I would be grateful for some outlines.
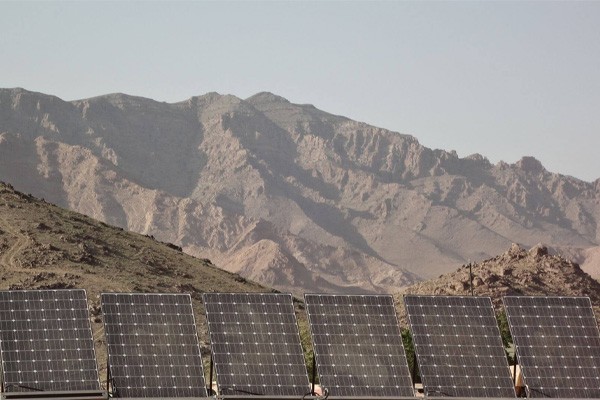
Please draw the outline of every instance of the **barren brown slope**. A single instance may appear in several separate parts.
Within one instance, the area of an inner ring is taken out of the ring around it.
[[[590,298],[595,310],[597,321],[600,321],[600,283],[582,270],[579,265],[557,254],[549,254],[547,247],[539,245],[527,250],[514,243],[509,250],[500,255],[478,263],[472,263],[471,268],[473,280],[471,285],[469,264],[463,266],[454,272],[443,275],[437,278],[408,287],[396,296],[399,314],[405,322],[405,313],[402,304],[402,294],[448,295],[459,295],[466,296],[471,295],[471,289],[474,296],[490,296],[495,307],[499,310],[502,305],[502,297],[514,295],[539,296],[585,296]]]
[[[158,242],[152,238],[115,228],[87,217],[52,205],[16,191],[0,182],[0,290],[26,289],[82,288],[87,290],[91,312],[97,316],[93,324],[101,371],[105,369],[106,357],[99,305],[99,293],[104,292],[171,292],[191,294],[203,347],[207,350],[207,333],[201,297],[202,292],[250,292],[271,290],[216,267],[210,261],[198,259],[185,254],[172,245]]]
[[[103,221],[181,245],[186,252],[211,258],[216,264],[285,291],[396,292],[400,287],[450,271],[468,261],[493,257],[515,241],[531,247],[540,241],[559,249],[576,248],[585,258],[587,249],[600,246],[600,181],[590,183],[547,171],[535,158],[525,157],[515,164],[500,163],[493,165],[479,154],[460,159],[455,152],[427,149],[412,137],[323,112],[312,106],[295,104],[267,92],[245,99],[211,93],[171,105],[120,93],[71,102],[21,89],[0,90],[0,177],[20,189]]]

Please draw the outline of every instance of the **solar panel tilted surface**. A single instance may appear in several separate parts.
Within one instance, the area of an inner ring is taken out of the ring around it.
[[[529,397],[600,398],[600,336],[590,300],[586,297],[541,297],[511,296],[503,299],[517,355]]]
[[[204,293],[203,298],[206,311],[211,342],[212,354],[220,395],[238,395],[253,394],[275,396],[302,396],[309,392],[310,388],[291,295],[287,294],[267,293]]]
[[[3,388],[5,392],[57,391],[96,391],[100,389],[94,345],[88,311],[87,298],[84,290],[29,290],[25,291],[0,291],[0,352],[2,360],[3,380]]]
[[[427,296],[405,295],[404,300],[413,337],[417,358],[426,396],[435,397],[451,396],[456,397],[501,397],[508,398],[516,396],[507,359],[491,301],[489,297]]]
[[[329,295],[305,294],[305,300],[313,341],[317,367],[321,385],[329,390],[331,396],[355,397],[360,396],[385,397],[414,396],[414,392],[392,296],[380,295]]]
[[[188,294],[102,293],[101,298],[113,393],[117,397],[207,397],[201,356],[191,298]]]

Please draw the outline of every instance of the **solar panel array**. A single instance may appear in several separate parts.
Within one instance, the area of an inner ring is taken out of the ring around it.
[[[530,397],[559,397],[600,398],[600,336],[589,297],[504,297],[504,303],[511,331],[516,348],[518,360],[523,372],[524,381],[528,388]]]
[[[113,293],[101,295],[114,395],[121,397],[207,397],[191,297],[186,294],[150,294]],[[0,291],[0,346],[4,391],[99,391],[100,387],[85,290],[32,290],[28,291]],[[220,395],[304,396],[310,389],[291,295],[268,293],[207,294],[204,299]],[[392,296],[314,295],[305,296],[321,384],[337,397],[411,397],[413,391]],[[490,297],[410,296],[404,298],[426,396],[483,397],[507,398],[516,396]],[[529,397],[600,398],[600,335],[589,297],[504,297],[505,307]]]
[[[456,397],[516,397],[506,356],[490,298],[484,297],[434,296],[405,296],[404,301],[411,328],[420,371],[426,395],[433,397],[451,396]]]
[[[379,295],[316,295],[306,294],[305,298],[321,385],[328,389],[332,396],[413,396],[414,392],[392,296]]]
[[[142,294],[104,293],[101,297],[113,392],[119,397],[207,397],[200,350],[190,294]]]
[[[287,294],[265,293],[250,294],[246,293],[229,294],[205,293],[203,297],[206,310],[211,342],[214,365],[220,394],[231,394],[291,395],[302,396],[310,391],[309,383],[291,295]]]
[[[0,291],[0,351],[2,359],[4,390],[8,392],[29,391],[79,391],[100,389],[92,332],[89,320],[86,294],[84,290],[36,290],[34,291]]]

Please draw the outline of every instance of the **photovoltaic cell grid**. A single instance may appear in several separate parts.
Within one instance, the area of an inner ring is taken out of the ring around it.
[[[412,332],[419,367],[426,395],[433,397],[451,396],[456,397],[516,397],[506,356],[490,297],[405,296],[404,301]]]
[[[33,291],[0,291],[0,347],[2,360],[4,390],[9,392],[42,390],[47,391],[71,391],[100,390],[99,380],[92,334],[85,290],[35,290]]]
[[[559,397],[600,398],[600,336],[590,300],[586,297],[515,297],[504,297],[504,304],[517,354],[517,358],[523,373],[524,382],[529,390],[529,397]]]
[[[291,295],[270,293],[237,294],[205,293],[203,297],[206,310],[211,342],[213,360],[220,394],[229,395],[257,394],[276,396],[302,396],[310,391],[309,383]]]
[[[203,397],[207,396],[195,321],[190,295],[186,294],[145,294],[103,293],[101,299],[113,392],[119,397]]]
[[[332,396],[414,396],[414,392],[392,296],[376,295],[324,295],[306,294],[305,298],[321,385],[329,390]]]

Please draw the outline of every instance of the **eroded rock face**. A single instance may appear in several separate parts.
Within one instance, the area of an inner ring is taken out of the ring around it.
[[[266,92],[244,99],[211,93],[171,105],[120,93],[72,102],[20,89],[0,90],[0,179],[14,184],[17,188],[115,225],[174,243],[190,254],[208,258],[228,270],[286,291],[393,292],[418,280],[432,278],[470,260],[480,260],[502,252],[513,240],[529,247],[541,242],[562,250],[575,249],[582,265],[599,240],[600,192],[598,185],[548,172],[535,158],[527,157],[512,165],[504,163],[493,165],[480,154],[460,159],[456,153],[422,147],[415,138],[322,112],[309,105],[298,105]],[[509,260],[516,255],[512,250],[504,255]],[[80,257],[89,257],[82,248]]]

